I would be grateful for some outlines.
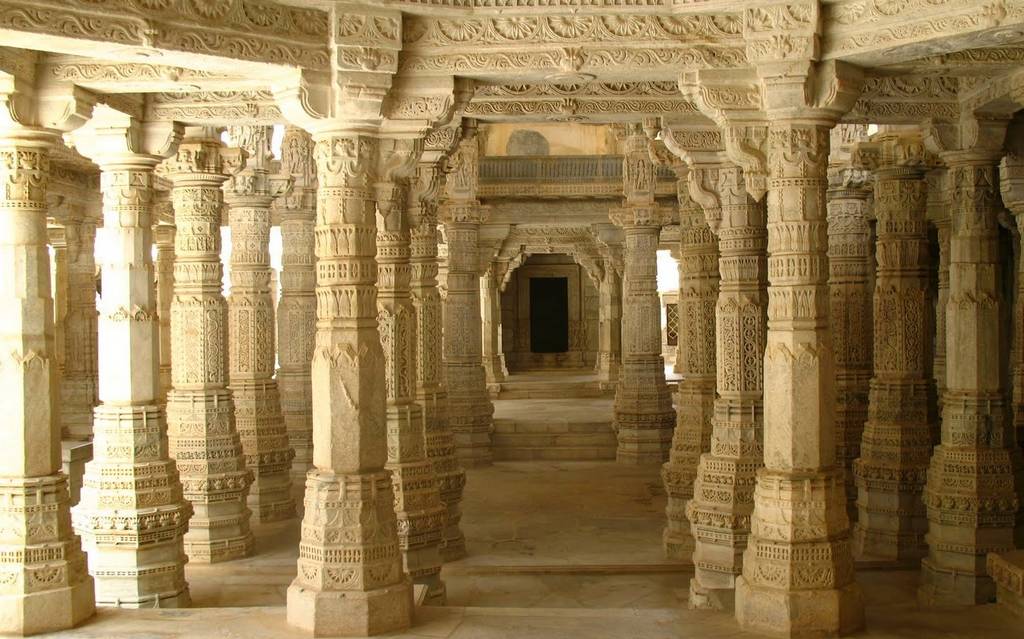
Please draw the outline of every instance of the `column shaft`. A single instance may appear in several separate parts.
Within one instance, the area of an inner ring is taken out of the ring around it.
[[[500,270],[497,263],[492,262],[491,266],[480,279],[482,306],[481,306],[483,326],[482,360],[485,372],[486,383],[491,388],[505,380],[508,374],[503,351],[501,329],[501,311]]]
[[[363,636],[407,629],[411,621],[412,587],[402,565],[391,473],[385,469],[387,449],[385,361],[378,329],[375,203],[372,188],[379,141],[354,131],[321,132],[315,137],[318,186],[317,222],[315,231],[316,255],[317,334],[311,368],[313,396],[313,467],[307,475],[304,514],[301,529],[297,576],[288,589],[287,615],[289,623],[320,635]]]
[[[599,328],[598,339],[597,372],[599,383],[603,386],[613,386],[618,381],[621,358],[621,326],[622,308],[621,304],[622,288],[621,278],[610,258],[605,257],[602,279],[599,285]]]
[[[91,154],[102,170],[104,257],[102,265],[102,297],[99,322],[99,405],[95,411],[93,458],[86,466],[80,501],[74,512],[74,525],[88,553],[89,569],[95,580],[96,602],[101,605],[135,608],[189,606],[190,598],[184,572],[186,558],[182,541],[193,509],[184,499],[176,465],[169,455],[165,415],[159,403],[159,353],[157,303],[153,277],[151,217],[153,170],[160,158],[147,155],[109,154]],[[102,144],[104,136],[97,132],[96,142]]]
[[[718,235],[720,286],[716,309],[716,376],[717,386],[710,449],[700,457],[693,498],[686,508],[696,542],[694,556],[695,573],[690,585],[690,607],[731,610],[734,605],[736,581],[742,570],[743,553],[750,533],[750,516],[753,509],[755,474],[762,464],[763,386],[763,366],[766,308],[765,215],[763,203],[756,202],[746,192],[743,172],[738,166],[730,165],[719,169],[717,187],[721,203],[720,219],[714,219],[718,211],[705,211]]]
[[[5,186],[0,195],[0,274],[0,352],[0,388],[4,391],[3,448],[0,458],[0,515],[6,523],[0,530],[0,633],[31,634],[68,629],[94,614],[94,584],[86,569],[86,558],[71,525],[67,479],[61,472],[60,426],[55,415],[52,377],[55,373],[53,317],[46,229],[46,192],[50,169],[49,150],[57,136],[37,129],[6,128],[0,132],[0,182]]]
[[[159,395],[161,404],[166,405],[166,397],[172,385],[171,377],[173,354],[171,339],[171,305],[174,294],[174,248],[176,229],[173,223],[173,209],[169,220],[159,221],[154,226],[155,243],[157,248],[156,258],[157,298],[157,306],[159,317],[159,375],[160,385]]]
[[[871,255],[871,231],[868,219],[868,203],[871,193],[866,172],[856,168],[844,167],[830,172],[830,185],[827,195],[829,278],[829,305],[835,357],[836,397],[836,455],[844,474],[848,517],[855,519],[857,494],[852,464],[860,455],[862,434],[868,415],[868,392],[872,369],[872,293],[869,280],[868,261]]]
[[[222,292],[221,233],[223,185],[239,156],[224,149],[213,131],[201,131],[183,141],[175,158],[167,161],[177,230],[175,238],[174,293],[171,305],[172,388],[167,397],[168,435],[171,455],[176,461],[186,497],[195,509],[184,544],[190,560],[208,564],[251,555],[253,540],[249,525],[251,513],[245,504],[253,474],[246,468],[234,415],[234,406],[227,385],[227,307]]]
[[[232,137],[247,154],[246,167],[226,183],[225,194],[231,238],[230,273],[231,293],[228,299],[228,387],[232,395],[236,427],[248,468],[255,477],[248,493],[248,506],[259,522],[279,521],[295,517],[295,506],[291,485],[291,470],[294,453],[290,448],[281,411],[280,398],[275,373],[275,315],[270,285],[272,273],[269,251],[271,205],[280,185],[271,183],[267,168],[270,155],[270,126],[245,126],[231,128]]]
[[[98,373],[95,246],[96,220],[83,216],[69,221],[65,228],[65,237],[68,249],[67,274],[67,311],[64,317],[64,330],[63,345],[65,353],[60,396],[61,403],[62,437],[77,440],[87,440],[93,437],[93,409],[98,401]]]
[[[669,460],[662,468],[662,477],[668,497],[666,511],[667,523],[662,535],[666,557],[673,559],[689,559],[694,547],[690,523],[686,513],[686,504],[693,496],[694,483],[701,454],[709,450],[714,410],[716,362],[715,349],[715,308],[719,287],[718,251],[717,240],[704,218],[703,210],[687,195],[684,184],[679,192],[680,216],[679,308],[680,326],[677,368],[682,377],[678,385],[678,409]],[[679,175],[680,182],[685,180],[685,175]]]
[[[773,117],[769,124],[767,141],[768,195],[768,329],[764,361],[764,468],[758,471],[750,535],[736,589],[736,616],[742,627],[789,635],[833,635],[854,631],[863,625],[862,593],[854,579],[843,474],[835,458],[835,403],[832,337],[828,321],[826,193],[826,174],[831,122]]]

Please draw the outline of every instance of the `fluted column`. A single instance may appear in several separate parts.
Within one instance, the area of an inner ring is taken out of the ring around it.
[[[174,212],[167,192],[167,200],[158,204],[166,209],[163,214],[155,217],[153,229],[154,242],[156,246],[156,291],[159,322],[159,398],[162,405],[166,406],[166,397],[172,385],[171,375],[173,354],[171,340],[171,305],[174,293],[174,248],[176,228],[174,224]]]
[[[703,210],[689,195],[686,184],[687,176],[684,168],[677,169],[680,228],[679,294],[678,303],[680,323],[677,368],[682,377],[678,385],[678,409],[669,460],[662,468],[662,478],[668,498],[666,510],[667,523],[663,533],[663,544],[666,556],[672,559],[689,559],[694,547],[690,523],[686,513],[686,504],[692,497],[700,455],[710,449],[715,393],[715,306],[718,295],[719,279],[717,240],[705,220]]]
[[[676,419],[665,380],[664,363],[661,353],[660,299],[657,290],[657,251],[660,229],[669,216],[655,201],[655,169],[649,153],[647,137],[639,125],[632,125],[626,133],[623,165],[624,207],[610,212],[611,221],[623,228],[625,233],[622,332],[622,363],[614,403],[614,427],[618,438],[617,461],[630,464],[661,463],[667,460]]]
[[[221,233],[223,186],[229,173],[237,170],[243,158],[237,150],[223,148],[215,129],[188,129],[175,157],[167,160],[167,175],[173,184],[172,195],[177,230],[175,238],[174,295],[171,303],[172,361],[172,388],[167,397],[167,416],[170,451],[177,464],[185,494],[195,510],[184,542],[190,560],[208,564],[248,556],[252,551],[253,538],[249,525],[250,514],[246,501],[253,474],[246,467],[235,423],[233,400],[227,386],[227,308],[222,292]]]
[[[849,158],[845,155],[843,164],[830,166],[827,202],[829,276],[829,309],[833,334],[836,387],[836,455],[843,468],[848,517],[853,521],[857,514],[857,493],[852,464],[860,455],[861,439],[868,412],[868,390],[872,369],[872,296],[868,268],[872,253],[869,213],[871,189],[869,172],[849,166]]]
[[[277,201],[282,241],[282,270],[280,274],[281,295],[277,310],[279,367],[277,371],[281,410],[290,447],[294,450],[291,473],[292,491],[301,496],[304,491],[305,478],[313,460],[312,425],[312,397],[310,366],[313,354],[316,325],[314,232],[316,208],[316,170],[313,160],[313,142],[308,133],[296,127],[286,127],[282,146],[281,172],[296,180],[291,192]]]
[[[0,529],[0,633],[29,634],[68,629],[94,614],[94,585],[86,570],[86,558],[71,525],[67,479],[61,472],[60,426],[55,416],[52,378],[55,368],[52,304],[46,230],[46,192],[50,169],[49,148],[60,140],[54,133],[40,129],[19,127],[8,120],[0,128],[0,239],[0,323],[5,328],[0,334],[0,388],[4,394],[4,416],[0,428],[3,444],[0,460],[0,515],[5,523]],[[9,116],[6,103],[2,114]]]
[[[718,193],[718,206],[705,206],[705,214],[718,239],[720,286],[716,309],[716,390],[710,450],[701,455],[692,500],[686,508],[696,542],[694,553],[695,577],[691,580],[689,604],[693,608],[733,609],[737,576],[741,575],[743,555],[750,532],[750,518],[753,507],[755,474],[762,464],[763,390],[763,362],[766,312],[765,207],[747,193],[744,172],[737,166],[728,163],[717,169],[700,169],[693,176],[693,190]]]
[[[246,152],[246,167],[227,182],[224,195],[231,235],[230,273],[231,291],[228,301],[228,387],[232,395],[236,427],[241,443],[246,463],[254,478],[249,490],[248,506],[259,522],[270,522],[290,519],[296,515],[291,485],[291,470],[294,453],[290,447],[282,415],[277,380],[273,377],[275,369],[275,320],[270,284],[272,272],[269,253],[270,208],[274,199],[290,188],[291,178],[270,178],[269,171],[271,126],[243,126],[231,128],[229,132],[234,143]]]
[[[448,195],[442,211],[448,245],[447,293],[444,310],[444,360],[448,390],[449,423],[455,437],[456,450],[460,463],[465,467],[489,465],[492,461],[491,439],[493,408],[487,391],[485,374],[482,362],[482,323],[479,275],[479,229],[486,216],[476,196],[478,168],[478,140],[470,130],[451,158],[450,172],[446,183]]]
[[[443,605],[446,597],[445,585],[440,576],[442,560],[440,553],[443,538],[446,510],[440,499],[439,487],[433,465],[427,457],[422,408],[415,400],[417,323],[410,290],[411,268],[410,225],[406,204],[409,188],[407,179],[393,176],[390,181],[378,183],[376,187],[379,216],[377,231],[378,284],[377,289],[378,323],[384,354],[388,451],[387,469],[391,471],[398,525],[398,536],[405,569],[414,582],[427,586],[427,600]],[[406,145],[386,139],[381,147],[394,145],[391,157],[404,156],[402,160],[393,160],[392,165],[416,160],[415,153]]]
[[[182,543],[193,508],[184,499],[177,469],[169,454],[164,410],[159,404],[159,331],[152,251],[153,169],[178,141],[180,129],[170,124],[141,124],[110,109],[98,109],[93,122],[75,133],[76,148],[100,166],[103,213],[102,297],[99,318],[99,406],[95,409],[93,459],[86,464],[80,501],[74,512],[73,523],[88,553],[89,572],[94,576],[97,604],[131,608],[188,606],[191,601],[183,569],[187,560]]]
[[[93,437],[93,410],[98,402],[98,372],[95,250],[96,220],[87,215],[76,216],[65,225],[65,240],[67,244],[67,311],[64,317],[64,365],[60,389],[62,438],[87,441]]]
[[[482,360],[484,368],[487,386],[498,385],[507,378],[508,372],[506,367],[502,344],[501,325],[501,301],[500,280],[504,273],[498,262],[493,262],[480,278],[480,286],[482,303],[481,307],[483,327]]]
[[[758,471],[750,536],[743,559],[743,574],[736,582],[736,616],[742,627],[789,635],[834,635],[855,631],[863,625],[863,598],[854,577],[842,467],[837,464],[835,446],[835,405],[832,333],[828,322],[826,180],[829,134],[835,115],[787,109],[770,114],[767,134],[768,328],[764,361],[764,468]],[[769,98],[783,102],[793,97],[785,76],[766,91]]]
[[[375,201],[373,187],[379,140],[358,132],[340,130],[315,133],[318,186],[318,203],[315,235],[316,257],[317,332],[312,363],[314,465],[307,475],[304,514],[302,521],[297,575],[288,590],[287,622],[318,635],[364,636],[405,629],[410,623],[413,588],[402,567],[391,473],[384,468],[388,460],[386,409],[385,361],[378,329]]]
[[[440,160],[419,163],[408,202],[411,226],[410,273],[410,290],[416,315],[416,356],[415,399],[422,409],[426,456],[432,463],[438,481],[440,498],[446,509],[441,554],[445,561],[458,560],[466,555],[465,539],[460,527],[462,498],[466,475],[455,454],[455,440],[448,421],[447,392],[443,377],[442,344],[442,303],[437,281],[438,263],[438,200],[444,180]],[[433,137],[428,137],[428,154]]]
[[[857,144],[854,157],[874,169],[875,179],[876,255],[877,265],[873,307],[874,328],[873,373],[870,383],[868,420],[864,426],[860,458],[853,463],[858,491],[858,519],[853,531],[854,553],[860,557],[894,560],[917,560],[926,553],[924,538],[927,526],[921,494],[931,452],[930,383],[927,367],[930,353],[931,297],[928,274],[929,262],[925,173],[927,160],[920,137],[912,133],[888,132],[875,135],[871,142]]]
[[[993,600],[996,588],[986,571],[986,554],[1014,549],[1014,530],[1018,502],[1015,492],[1020,458],[1000,369],[1001,350],[1008,345],[1000,344],[1000,283],[998,166],[1006,121],[979,121],[961,125],[960,137],[971,145],[940,147],[940,156],[947,168],[951,195],[951,232],[949,278],[949,298],[946,311],[947,362],[940,443],[934,450],[923,495],[928,517],[928,556],[923,560],[919,597],[924,604],[976,604]],[[932,134],[931,143],[948,142],[948,136]]]

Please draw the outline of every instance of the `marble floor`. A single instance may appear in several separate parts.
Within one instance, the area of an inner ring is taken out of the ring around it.
[[[685,609],[690,567],[662,559],[660,541],[665,499],[657,468],[623,466],[610,462],[509,462],[470,471],[464,504],[464,525],[470,556],[445,566],[443,574],[449,590],[449,606],[417,608],[416,625],[406,633],[390,636],[459,639],[672,638],[703,639],[757,636],[739,630],[730,615]],[[195,607],[187,610],[101,610],[93,620],[74,630],[48,636],[73,638],[192,639],[280,639],[305,635],[285,624],[285,592],[294,572],[298,533],[297,521],[256,527],[258,551],[254,558],[212,566],[189,565],[187,571]],[[937,637],[976,638],[1021,636],[1022,622],[996,606],[940,611],[918,609],[915,598],[917,571],[874,568],[858,572],[867,600],[868,631],[859,636],[883,639]]]

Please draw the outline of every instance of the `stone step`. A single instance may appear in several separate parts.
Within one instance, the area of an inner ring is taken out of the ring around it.
[[[502,384],[501,389],[497,395],[497,399],[555,399],[578,398],[596,398],[613,396],[614,392],[600,389],[595,383],[579,384],[554,384],[550,383],[526,383]]]
[[[585,446],[573,447],[562,446],[553,448],[549,447],[524,448],[520,447],[508,448],[494,446],[493,454],[495,461],[589,461],[614,460],[616,451],[614,446],[589,447]]]
[[[492,444],[494,448],[522,448],[543,447],[554,448],[571,447],[615,447],[617,442],[614,432],[606,433],[567,433],[563,434],[555,433],[494,433],[492,437]]]
[[[498,418],[494,420],[494,433],[613,433],[610,421],[605,421],[580,422],[561,419],[539,421]]]

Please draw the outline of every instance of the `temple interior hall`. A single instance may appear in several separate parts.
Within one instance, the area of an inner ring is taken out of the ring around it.
[[[0,0],[0,635],[83,639],[267,639],[383,636],[398,639],[833,639],[1010,639],[1024,630],[1024,0]]]

